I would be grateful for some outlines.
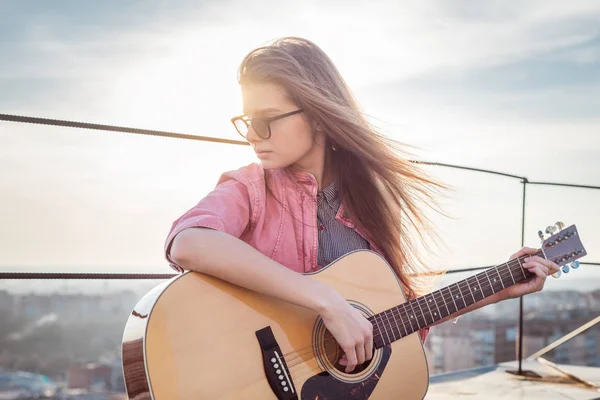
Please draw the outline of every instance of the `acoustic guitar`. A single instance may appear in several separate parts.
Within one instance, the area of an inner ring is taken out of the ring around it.
[[[257,293],[201,273],[187,272],[157,286],[146,294],[135,307],[126,324],[122,345],[124,375],[129,399],[184,400],[213,399],[423,399],[428,389],[428,369],[424,350],[417,331],[499,291],[534,276],[522,267],[524,256],[494,267],[426,295],[407,301],[400,284],[389,264],[375,252],[361,250],[350,253],[309,276],[334,288],[373,323],[374,351],[373,358],[346,374],[338,361],[344,353],[316,313],[308,309]],[[547,239],[539,232],[542,243],[537,255],[553,261],[565,272],[580,265],[578,259],[587,255],[574,225],[565,228],[559,221],[557,229],[549,226]]]

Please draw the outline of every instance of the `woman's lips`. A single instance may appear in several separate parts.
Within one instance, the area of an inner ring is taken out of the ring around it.
[[[272,152],[270,151],[255,151],[256,154],[259,158],[267,156],[267,155]]]

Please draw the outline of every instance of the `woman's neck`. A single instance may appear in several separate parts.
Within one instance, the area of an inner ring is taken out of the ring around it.
[[[329,185],[333,180],[333,176],[330,164],[328,161],[328,157],[325,156],[326,150],[322,145],[315,144],[311,150],[297,162],[291,166],[294,170],[309,173],[317,180],[318,190],[321,190]]]

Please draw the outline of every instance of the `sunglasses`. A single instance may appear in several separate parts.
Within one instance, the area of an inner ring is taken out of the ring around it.
[[[271,130],[270,123],[293,115],[298,114],[304,111],[302,108],[297,110],[272,117],[259,117],[251,118],[245,115],[236,116],[231,119],[232,122],[239,134],[246,140],[250,125],[258,136],[263,139],[269,139],[272,133]]]

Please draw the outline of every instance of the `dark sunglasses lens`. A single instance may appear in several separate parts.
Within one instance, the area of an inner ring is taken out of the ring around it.
[[[268,138],[269,134],[268,127],[268,122],[267,122],[260,120],[253,120],[252,122],[252,126],[258,136],[264,139]]]

